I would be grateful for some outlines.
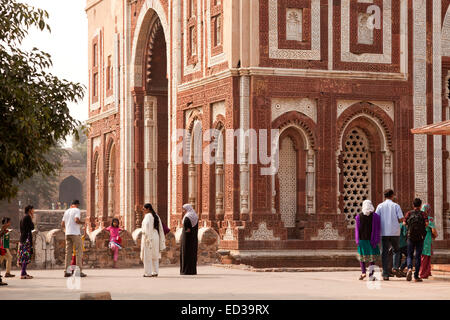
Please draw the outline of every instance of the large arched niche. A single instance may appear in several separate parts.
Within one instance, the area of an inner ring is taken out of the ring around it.
[[[288,234],[288,239],[304,239],[304,226],[309,216],[314,215],[316,211],[316,191],[315,170],[316,166],[315,135],[315,124],[309,117],[301,113],[295,111],[291,111],[281,115],[273,121],[272,128],[279,130],[279,166],[277,174],[272,177],[272,212],[279,214]]]
[[[382,201],[383,191],[388,188],[393,188],[393,172],[392,127],[393,123],[388,120],[388,116],[383,111],[377,110],[377,106],[361,103],[350,106],[345,114],[342,114],[338,121],[341,126],[338,130],[338,149],[336,154],[338,179],[338,212],[343,213],[350,228],[354,227],[356,214],[360,213],[362,202],[367,199],[371,200],[374,205]]]
[[[129,116],[125,126],[125,139],[135,146],[134,164],[141,163],[138,170],[134,173],[134,182],[137,186],[134,197],[135,217],[127,216],[126,225],[139,226],[142,216],[139,211],[145,201],[151,201],[164,223],[168,221],[168,180],[169,174],[168,170],[169,164],[168,160],[169,152],[168,146],[169,142],[169,104],[168,83],[170,48],[170,33],[167,16],[162,1],[154,0],[147,0],[143,4],[138,14],[136,25],[131,42],[130,81],[130,87],[134,102],[127,106],[125,112]],[[133,119],[143,120],[134,130],[132,134]]]
[[[153,25],[159,20],[163,29],[166,44],[170,43],[168,22],[164,8],[158,0],[147,0],[141,8],[137,21],[132,44],[131,71],[131,88],[140,87],[144,87],[144,78],[142,72],[145,62],[145,51],[150,33],[153,29]],[[166,52],[167,57],[170,57],[170,46],[167,45]]]

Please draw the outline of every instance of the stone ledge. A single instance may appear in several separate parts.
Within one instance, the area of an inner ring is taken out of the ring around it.
[[[360,271],[360,268],[352,267],[319,267],[301,268],[303,267],[295,268],[257,268],[247,265],[231,265],[213,264],[214,267],[219,267],[233,269],[245,270],[253,272],[331,272]]]

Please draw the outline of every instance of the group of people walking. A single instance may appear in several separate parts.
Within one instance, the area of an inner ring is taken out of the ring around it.
[[[386,282],[391,277],[406,277],[406,281],[411,281],[413,276],[413,259],[414,261],[414,278],[416,283],[431,276],[432,241],[438,236],[431,212],[431,206],[427,204],[422,205],[422,201],[418,198],[414,199],[413,208],[404,215],[399,205],[394,202],[395,195],[393,189],[389,189],[384,192],[385,201],[378,205],[376,210],[370,200],[364,200],[362,207],[362,211],[356,218],[355,238],[358,249],[358,256],[361,268],[360,280],[364,280],[367,275],[367,265],[369,265],[369,280],[376,280],[374,273],[374,265],[381,255],[379,246],[381,242],[382,277]],[[406,259],[401,263],[403,254]]]
[[[159,261],[161,257],[161,252],[166,249],[165,236],[170,230],[164,225],[159,216],[154,210],[150,203],[143,205],[144,218],[142,222],[142,233],[140,257],[144,265],[144,277],[157,277],[159,272]],[[84,277],[88,276],[82,270],[83,237],[80,232],[85,223],[81,219],[80,202],[74,199],[69,209],[66,210],[62,219],[61,226],[65,233],[65,262],[64,277],[72,277],[75,271],[77,276]],[[184,204],[183,209],[183,225],[180,243],[180,275],[197,275],[198,227],[198,215],[190,204]],[[32,232],[34,228],[33,220],[34,209],[32,205],[25,207],[25,214],[20,223],[20,241],[17,256],[17,263],[21,268],[21,279],[34,279],[27,272],[27,267],[31,261],[33,253],[33,241]],[[5,277],[15,277],[11,272],[12,256],[9,249],[10,218],[4,217],[0,231],[1,246],[0,251],[0,263],[6,260],[6,272]],[[110,226],[104,229],[110,233],[108,248],[112,251],[113,267],[117,267],[117,262],[119,255],[119,251],[122,247],[120,234],[123,230],[118,219],[114,217]],[[0,285],[7,285],[0,275]]]
[[[362,212],[356,218],[355,237],[361,269],[360,281],[367,277],[367,267],[369,271],[369,280],[376,280],[374,276],[374,267],[381,254],[383,280],[387,280],[391,277],[406,277],[407,281],[412,281],[414,260],[414,278],[417,283],[431,276],[432,241],[437,237],[436,229],[429,204],[422,205],[422,200],[415,198],[413,204],[413,209],[404,215],[399,205],[394,201],[395,195],[393,189],[389,189],[384,192],[385,201],[378,205],[376,211],[370,200],[364,200],[362,207]],[[142,232],[140,257],[144,265],[144,277],[157,277],[159,273],[159,261],[161,257],[161,252],[166,249],[165,236],[169,230],[163,223],[150,203],[143,205],[144,218],[142,222]],[[81,213],[78,200],[74,200],[70,208],[65,211],[61,224],[62,228],[65,232],[66,247],[64,277],[71,277],[74,271],[81,277],[87,277],[82,271],[82,259],[83,245],[81,230],[84,223],[81,219]],[[198,225],[199,217],[190,204],[184,204],[183,208],[182,231],[180,242],[180,275],[197,275]],[[25,207],[25,214],[20,223],[20,240],[17,256],[17,263],[21,268],[21,279],[34,279],[27,272],[27,267],[31,261],[33,253],[33,243],[32,232],[34,228],[33,221],[34,209],[32,205]],[[11,222],[9,218],[3,218],[0,233],[1,244],[0,251],[0,263],[6,260],[6,272],[5,277],[15,277],[11,272],[12,255],[9,249],[10,243],[9,235]],[[115,268],[117,264],[119,252],[122,248],[120,233],[123,230],[118,219],[114,217],[110,226],[106,228],[110,235],[109,244]],[[7,285],[2,280],[0,275],[0,285]],[[74,270],[73,264],[79,267]],[[406,259],[401,262],[403,255]],[[381,242],[381,253],[379,246]]]

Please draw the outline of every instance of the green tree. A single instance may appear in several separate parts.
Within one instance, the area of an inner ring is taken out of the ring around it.
[[[0,0],[0,179],[0,199],[13,199],[17,194],[18,186],[37,172],[48,176],[54,174],[59,166],[58,161],[47,156],[53,147],[57,147],[57,142],[62,140],[69,134],[79,135],[77,129],[79,122],[70,115],[67,103],[81,101],[84,95],[84,88],[79,84],[60,79],[46,71],[52,64],[50,55],[35,48],[27,52],[20,48],[23,40],[27,35],[30,28],[37,27],[42,31],[46,30],[51,31],[46,21],[49,13],[12,0]]]

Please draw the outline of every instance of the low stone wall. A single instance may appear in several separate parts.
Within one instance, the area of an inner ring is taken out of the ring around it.
[[[33,231],[34,254],[29,269],[64,269],[65,253],[65,234],[59,229],[54,229],[49,231]],[[84,241],[83,264],[83,268],[108,268],[113,266],[113,260],[111,252],[108,247],[109,237],[109,232],[104,229],[97,229],[86,236]],[[117,267],[122,268],[134,267],[142,265],[140,258],[140,253],[141,237],[142,233],[141,229],[136,229],[132,234],[127,231],[122,231],[120,235],[122,239],[123,249],[119,251],[119,258],[117,263]],[[198,264],[203,264],[220,263],[220,256],[217,252],[219,244],[219,236],[212,228],[201,228],[199,232]],[[179,265],[180,255],[180,245],[179,240],[174,233],[171,232],[166,235],[166,250],[162,252],[160,264],[163,266],[175,265]],[[13,256],[13,268],[16,269],[17,253],[20,234],[14,229],[11,233],[10,249]]]
[[[50,231],[54,229],[58,229],[61,227],[61,223],[65,210],[35,210],[35,214],[34,218],[36,230],[43,232],[46,231]],[[86,214],[86,210],[81,210],[81,220],[85,222]]]

